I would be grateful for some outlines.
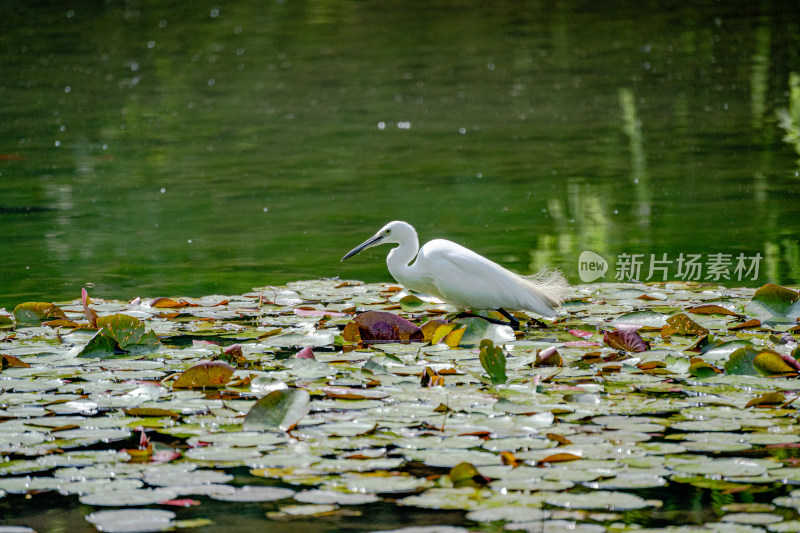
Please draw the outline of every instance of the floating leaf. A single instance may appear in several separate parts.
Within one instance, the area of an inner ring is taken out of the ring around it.
[[[444,334],[435,342],[432,341],[435,335],[438,331],[440,327],[451,323],[445,320],[439,319],[432,319],[423,324],[420,328],[423,333],[423,340],[432,344],[436,344],[444,335]],[[456,327],[456,324],[453,324],[450,331]]]
[[[444,337],[444,341],[447,346],[451,348],[455,348],[459,346],[464,336],[468,329],[467,327],[463,327],[454,330],[450,332]]]
[[[603,341],[613,349],[632,352],[643,352],[649,349],[647,344],[636,331],[634,328],[627,328],[619,329],[620,328],[610,331],[605,331]]]
[[[638,328],[660,330],[666,323],[666,318],[663,314],[652,311],[638,311],[627,313],[615,319],[612,323],[615,327],[634,326]]]
[[[65,319],[67,318],[63,311],[58,307],[51,303],[41,302],[26,302],[16,306],[13,311],[17,326],[39,326],[43,321],[58,318]]]
[[[757,397],[751,400],[747,403],[745,407],[762,406],[770,406],[783,404],[786,400],[786,398],[783,394],[779,393],[768,393]]]
[[[295,427],[299,421],[303,419],[308,412],[310,398],[307,391],[300,389],[284,389],[271,392],[256,402],[247,414],[243,423],[243,428],[248,431],[288,431]]]
[[[494,385],[506,383],[507,379],[506,372],[506,358],[502,347],[495,347],[493,342],[488,339],[483,339],[480,344],[480,363],[489,376],[490,381]]]
[[[737,324],[728,326],[727,328],[730,332],[731,330],[736,331],[744,329],[753,329],[761,327],[761,321],[757,319],[751,319],[744,322]]]
[[[450,479],[454,487],[477,487],[486,485],[488,483],[488,479],[481,475],[477,469],[473,464],[466,462],[461,462],[452,468],[449,473]]]
[[[368,311],[358,315],[350,322],[357,327],[358,340],[365,342],[375,342],[422,341],[424,336],[420,328],[409,321],[392,313],[380,311]],[[346,335],[344,339],[349,340]],[[353,332],[351,327],[351,337]]]
[[[663,338],[668,338],[673,335],[693,336],[694,335],[707,335],[710,331],[695,322],[684,313],[679,313],[666,319],[667,324],[662,329],[661,334]]]
[[[142,417],[161,417],[180,418],[179,414],[170,410],[152,407],[137,407],[133,408],[125,409],[125,413],[131,416]]]
[[[688,370],[689,374],[697,378],[701,379],[713,376],[717,374],[716,368],[704,361],[700,360],[694,360],[691,364]]]
[[[176,301],[170,298],[162,297],[154,299],[148,304],[152,307],[157,308],[182,308],[191,305],[187,302],[182,300],[180,301]]]
[[[762,375],[767,376],[789,374],[795,374],[800,370],[800,366],[794,358],[788,355],[783,355],[771,350],[760,350],[752,346],[748,345],[735,350],[730,356],[728,360],[725,364],[725,369],[728,374],[747,375]]]
[[[147,331],[144,323],[137,318],[123,314],[115,314],[98,318],[96,322],[100,329],[79,354],[79,357],[104,357],[132,353],[148,353],[158,350],[161,344],[153,331]]]
[[[672,372],[677,373],[686,373],[690,369],[691,363],[689,359],[684,357],[677,357],[670,355],[665,357],[666,369]]]
[[[752,364],[759,374],[766,376],[794,374],[795,376],[800,368],[796,360],[790,356],[771,351],[763,351],[755,356]]]
[[[137,509],[98,511],[87,515],[85,519],[97,527],[99,531],[114,533],[120,532],[152,532],[173,529],[176,525],[173,521],[176,515],[171,511],[141,508]]]
[[[550,463],[567,462],[574,461],[582,459],[582,457],[574,454],[568,453],[555,453],[557,454],[548,455],[538,460],[539,463]]]
[[[800,293],[791,289],[770,283],[759,288],[755,293],[746,308],[749,313],[762,320],[770,320],[780,322],[794,322],[800,315]]]
[[[12,367],[27,368],[31,366],[18,358],[14,356],[6,354],[0,354],[0,369],[3,369]]]
[[[189,368],[180,375],[173,384],[173,388],[182,389],[215,388],[224,386],[229,382],[235,370],[225,362],[217,361],[212,362],[201,362]]]
[[[737,316],[738,313],[726,308],[716,304],[703,304],[688,309],[687,311],[694,314],[717,314]]]
[[[400,299],[399,302],[403,311],[410,313],[419,310],[425,306],[425,302],[421,299],[415,295],[409,294]]]

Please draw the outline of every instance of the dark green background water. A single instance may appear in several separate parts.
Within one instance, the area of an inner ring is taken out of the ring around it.
[[[573,282],[578,282],[578,255],[593,249],[612,263],[605,280],[614,278],[614,258],[633,252],[676,260],[680,253],[763,255],[758,280],[722,280],[731,285],[800,282],[800,178],[795,147],[783,142],[775,111],[788,105],[788,75],[800,69],[800,12],[794,2],[613,2],[326,1],[145,2],[2,2],[0,16],[0,308],[28,300],[76,299],[86,283],[95,297],[174,296],[242,292],[259,285],[325,276],[388,281],[381,248],[340,264],[341,256],[392,218],[416,224],[422,240],[446,236],[524,273],[544,263],[561,267]]]

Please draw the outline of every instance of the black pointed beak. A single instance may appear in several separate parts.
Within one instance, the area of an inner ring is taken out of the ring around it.
[[[340,261],[340,262],[345,260],[352,256],[357,254],[365,249],[375,245],[379,244],[385,235],[383,234],[379,234],[372,237],[356,247],[346,254]]]

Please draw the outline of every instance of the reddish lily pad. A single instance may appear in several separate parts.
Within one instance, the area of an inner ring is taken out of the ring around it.
[[[637,332],[634,328],[619,328],[614,330],[604,332],[604,342],[612,348],[619,350],[634,352],[643,352],[649,349],[647,344]]]
[[[369,342],[400,342],[423,341],[424,336],[420,328],[406,319],[392,313],[380,311],[370,311],[357,315],[348,325],[350,331],[346,328],[344,336],[346,340]],[[355,324],[356,330],[354,331],[350,324]]]
[[[89,307],[91,301],[85,288],[82,288],[81,291],[82,296],[81,300],[85,315],[89,324],[93,328],[97,328],[97,323],[98,315],[94,310]]]

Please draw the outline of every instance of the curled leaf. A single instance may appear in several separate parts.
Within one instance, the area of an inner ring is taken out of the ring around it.
[[[312,347],[304,347],[296,353],[294,357],[298,359],[315,359]]]
[[[84,313],[90,326],[93,328],[97,328],[97,322],[98,316],[96,312],[89,307],[91,301],[85,288],[81,288],[81,296]]]
[[[421,379],[421,386],[423,387],[444,386],[444,378],[437,373],[429,367],[425,367],[424,371],[422,372]]]
[[[536,356],[536,360],[533,367],[543,367],[552,366],[559,367],[563,366],[563,360],[561,356],[558,352],[555,347],[550,347],[537,351]]]

